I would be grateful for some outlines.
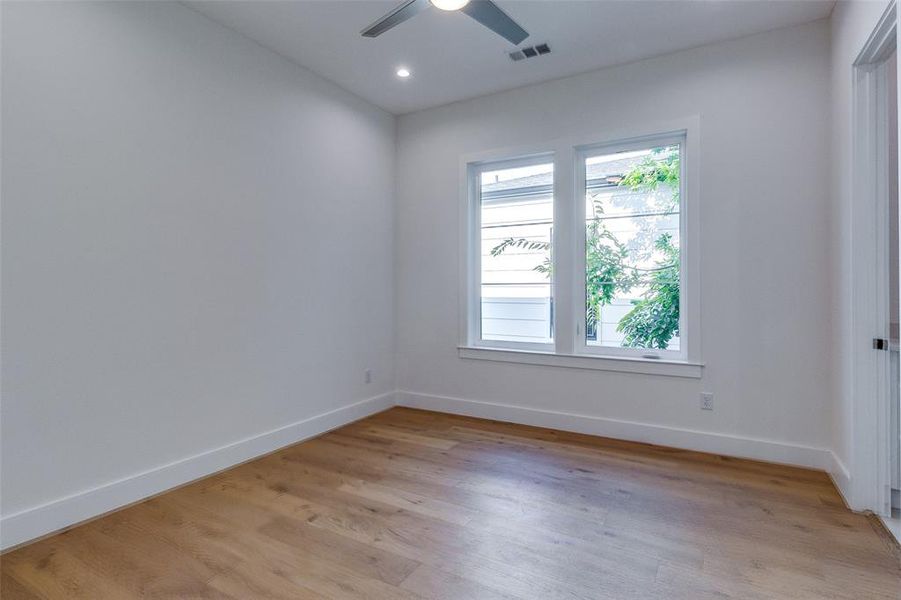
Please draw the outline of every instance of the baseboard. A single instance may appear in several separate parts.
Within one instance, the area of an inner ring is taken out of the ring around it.
[[[395,404],[395,393],[389,392],[267,432],[189,457],[38,506],[0,518],[0,549],[5,550],[104,514],[282,448],[302,441],[391,407]]]
[[[797,466],[820,470],[828,470],[832,454],[829,450],[763,439],[727,435],[591,416],[464,399],[399,391],[396,396],[398,405],[455,414],[556,429],[573,432],[647,443],[703,452]]]
[[[895,549],[901,558],[901,517],[878,517],[883,528],[894,543]]]
[[[846,506],[851,509],[852,505],[850,501],[851,495],[851,478],[850,473],[847,468],[841,460],[835,453],[830,451],[830,460],[829,467],[826,469]]]

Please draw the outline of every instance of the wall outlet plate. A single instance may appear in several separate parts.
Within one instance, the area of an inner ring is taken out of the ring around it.
[[[713,411],[713,393],[706,392],[701,394],[700,405],[701,410],[706,410]]]
[[[365,369],[364,372],[364,383],[368,384],[372,382],[373,378],[373,374],[372,369]]]

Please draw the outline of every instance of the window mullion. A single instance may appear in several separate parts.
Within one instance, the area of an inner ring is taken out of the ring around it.
[[[576,280],[574,266],[577,221],[575,209],[575,168],[574,151],[571,146],[562,146],[555,149],[554,212],[554,272],[553,285],[555,319],[554,324],[555,352],[559,354],[573,354],[575,350],[575,319],[577,314],[574,309],[574,284]]]

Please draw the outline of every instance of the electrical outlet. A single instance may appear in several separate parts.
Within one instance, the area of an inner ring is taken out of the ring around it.
[[[364,382],[365,384],[369,384],[372,382],[373,378],[373,374],[372,369],[365,369],[364,372]]]
[[[701,393],[701,397],[700,406],[701,410],[707,410],[711,411],[714,409],[713,404],[713,393]]]

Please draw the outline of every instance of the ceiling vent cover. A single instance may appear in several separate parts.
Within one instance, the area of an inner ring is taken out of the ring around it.
[[[533,46],[523,47],[509,53],[509,56],[512,61],[517,62],[521,61],[527,58],[534,58],[543,55],[549,54],[551,50],[547,42]]]

